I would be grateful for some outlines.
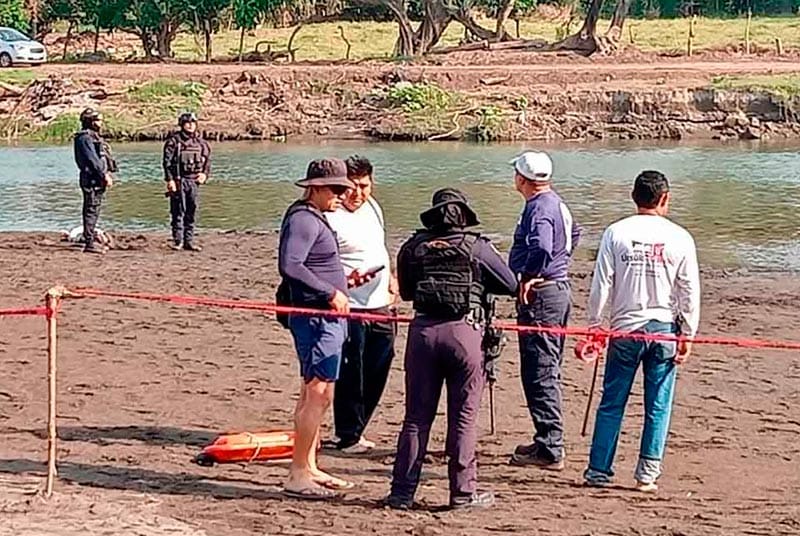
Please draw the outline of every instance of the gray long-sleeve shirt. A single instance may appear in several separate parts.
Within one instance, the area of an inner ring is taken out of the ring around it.
[[[289,283],[292,304],[305,307],[328,308],[328,303],[337,289],[347,295],[347,282],[340,259],[336,237],[318,210],[303,201],[295,202],[288,210],[281,227],[279,250],[279,272]]]

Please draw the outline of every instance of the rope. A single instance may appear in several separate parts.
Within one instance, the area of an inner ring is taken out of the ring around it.
[[[77,288],[71,290],[67,297],[97,297],[144,301],[153,301],[187,305],[281,313],[386,322],[409,323],[414,319],[409,316],[393,316],[356,311],[345,313],[327,310],[278,305],[271,303],[249,300],[222,299],[196,296],[112,291],[89,288]],[[522,333],[545,333],[564,336],[622,338],[642,341],[663,342],[676,342],[689,341],[696,345],[711,345],[784,350],[800,350],[800,342],[794,341],[710,336],[706,337],[691,337],[669,334],[645,333],[597,329],[584,327],[570,327],[535,325],[520,325],[513,323],[499,322],[494,324],[498,329]],[[47,314],[45,311],[34,314]]]

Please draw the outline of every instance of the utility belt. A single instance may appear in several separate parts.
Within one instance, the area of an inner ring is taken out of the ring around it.
[[[479,327],[485,323],[486,317],[484,310],[480,307],[472,308],[466,315],[438,315],[427,313],[415,312],[415,319],[444,322],[447,321],[455,321],[462,320],[469,325]]]

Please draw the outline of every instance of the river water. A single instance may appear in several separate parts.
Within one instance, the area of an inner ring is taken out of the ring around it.
[[[672,181],[674,219],[694,233],[702,263],[719,267],[742,266],[761,269],[800,269],[800,243],[796,229],[800,220],[800,146],[731,144],[702,146],[621,144],[617,145],[576,145],[548,147],[555,164],[555,185],[585,229],[585,239],[578,255],[590,259],[605,225],[632,212],[629,194],[635,174],[646,168],[663,171]],[[526,147],[520,144],[400,143],[339,143],[322,144],[226,143],[213,145],[212,182],[202,189],[200,229],[275,229],[286,206],[299,192],[291,183],[303,174],[309,159],[322,156],[345,156],[356,153],[369,157],[376,166],[377,198],[382,202],[391,234],[404,233],[418,226],[418,215],[437,188],[454,185],[467,192],[483,222],[483,229],[506,247],[522,206],[522,198],[515,192],[508,160]],[[80,224],[80,195],[70,146],[0,147],[0,231],[64,230]],[[164,197],[159,144],[140,143],[114,145],[121,170],[102,214],[101,226],[109,230],[167,230],[168,208]]]

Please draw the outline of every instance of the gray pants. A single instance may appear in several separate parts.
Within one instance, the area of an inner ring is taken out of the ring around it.
[[[557,461],[561,459],[563,450],[562,383],[561,368],[563,360],[564,336],[541,333],[520,333],[519,340],[521,375],[524,393],[535,428],[534,442],[544,457]],[[518,304],[518,323],[522,325],[566,327],[571,309],[571,297],[569,282],[558,282],[542,286],[534,291],[532,302],[527,305]]]
[[[399,437],[391,487],[391,495],[412,501],[419,482],[432,424],[435,418],[443,383],[447,384],[447,416],[448,424],[445,452],[448,457],[448,472],[451,497],[468,496],[476,491],[477,479],[476,449],[477,437],[477,419],[484,385],[483,362],[480,329],[461,320],[447,321],[417,318],[410,325],[405,357],[405,373],[406,413],[401,433]]]

